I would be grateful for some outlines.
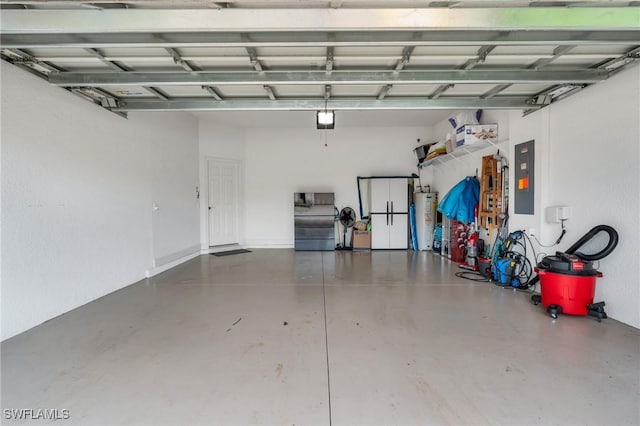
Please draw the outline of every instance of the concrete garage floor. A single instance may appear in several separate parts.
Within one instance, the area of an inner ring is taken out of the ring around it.
[[[541,308],[530,305],[529,295],[456,278],[457,267],[433,254],[405,252],[346,253],[295,252],[291,250],[256,250],[251,253],[222,257],[204,255],[162,274],[109,295],[2,343],[2,408],[52,408],[69,410],[70,420],[57,420],[55,424],[281,424],[285,425],[426,424],[580,424],[613,425],[640,424],[640,331],[609,319],[601,323],[586,317],[562,317],[554,321]]]

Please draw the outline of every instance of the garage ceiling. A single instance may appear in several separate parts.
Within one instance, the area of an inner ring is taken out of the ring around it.
[[[536,110],[603,80],[640,59],[640,1],[456,1],[296,0],[272,1],[146,0],[114,1],[0,0],[0,45],[2,58],[113,112],[170,110],[197,111],[241,110],[285,110],[460,109],[467,108]]]

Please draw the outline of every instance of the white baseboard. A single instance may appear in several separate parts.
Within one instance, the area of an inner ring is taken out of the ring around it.
[[[149,278],[181,264],[198,256],[201,254],[200,245],[195,245],[172,254],[158,258],[154,260],[154,267],[151,269],[146,271],[145,276]]]
[[[278,241],[267,241],[255,240],[253,241],[247,241],[245,245],[248,248],[294,248],[293,242],[288,242],[284,241],[280,242]]]

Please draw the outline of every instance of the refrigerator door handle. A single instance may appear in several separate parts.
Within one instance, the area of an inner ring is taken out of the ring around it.
[[[393,226],[393,217],[394,213],[393,206],[393,201],[391,201],[391,226]]]
[[[387,201],[386,204],[386,217],[387,227],[389,224],[389,201]]]

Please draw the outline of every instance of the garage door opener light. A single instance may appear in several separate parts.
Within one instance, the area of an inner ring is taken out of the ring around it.
[[[325,102],[325,107],[324,111],[317,111],[317,129],[334,129],[335,123],[335,115],[334,111],[327,111],[327,105]]]

